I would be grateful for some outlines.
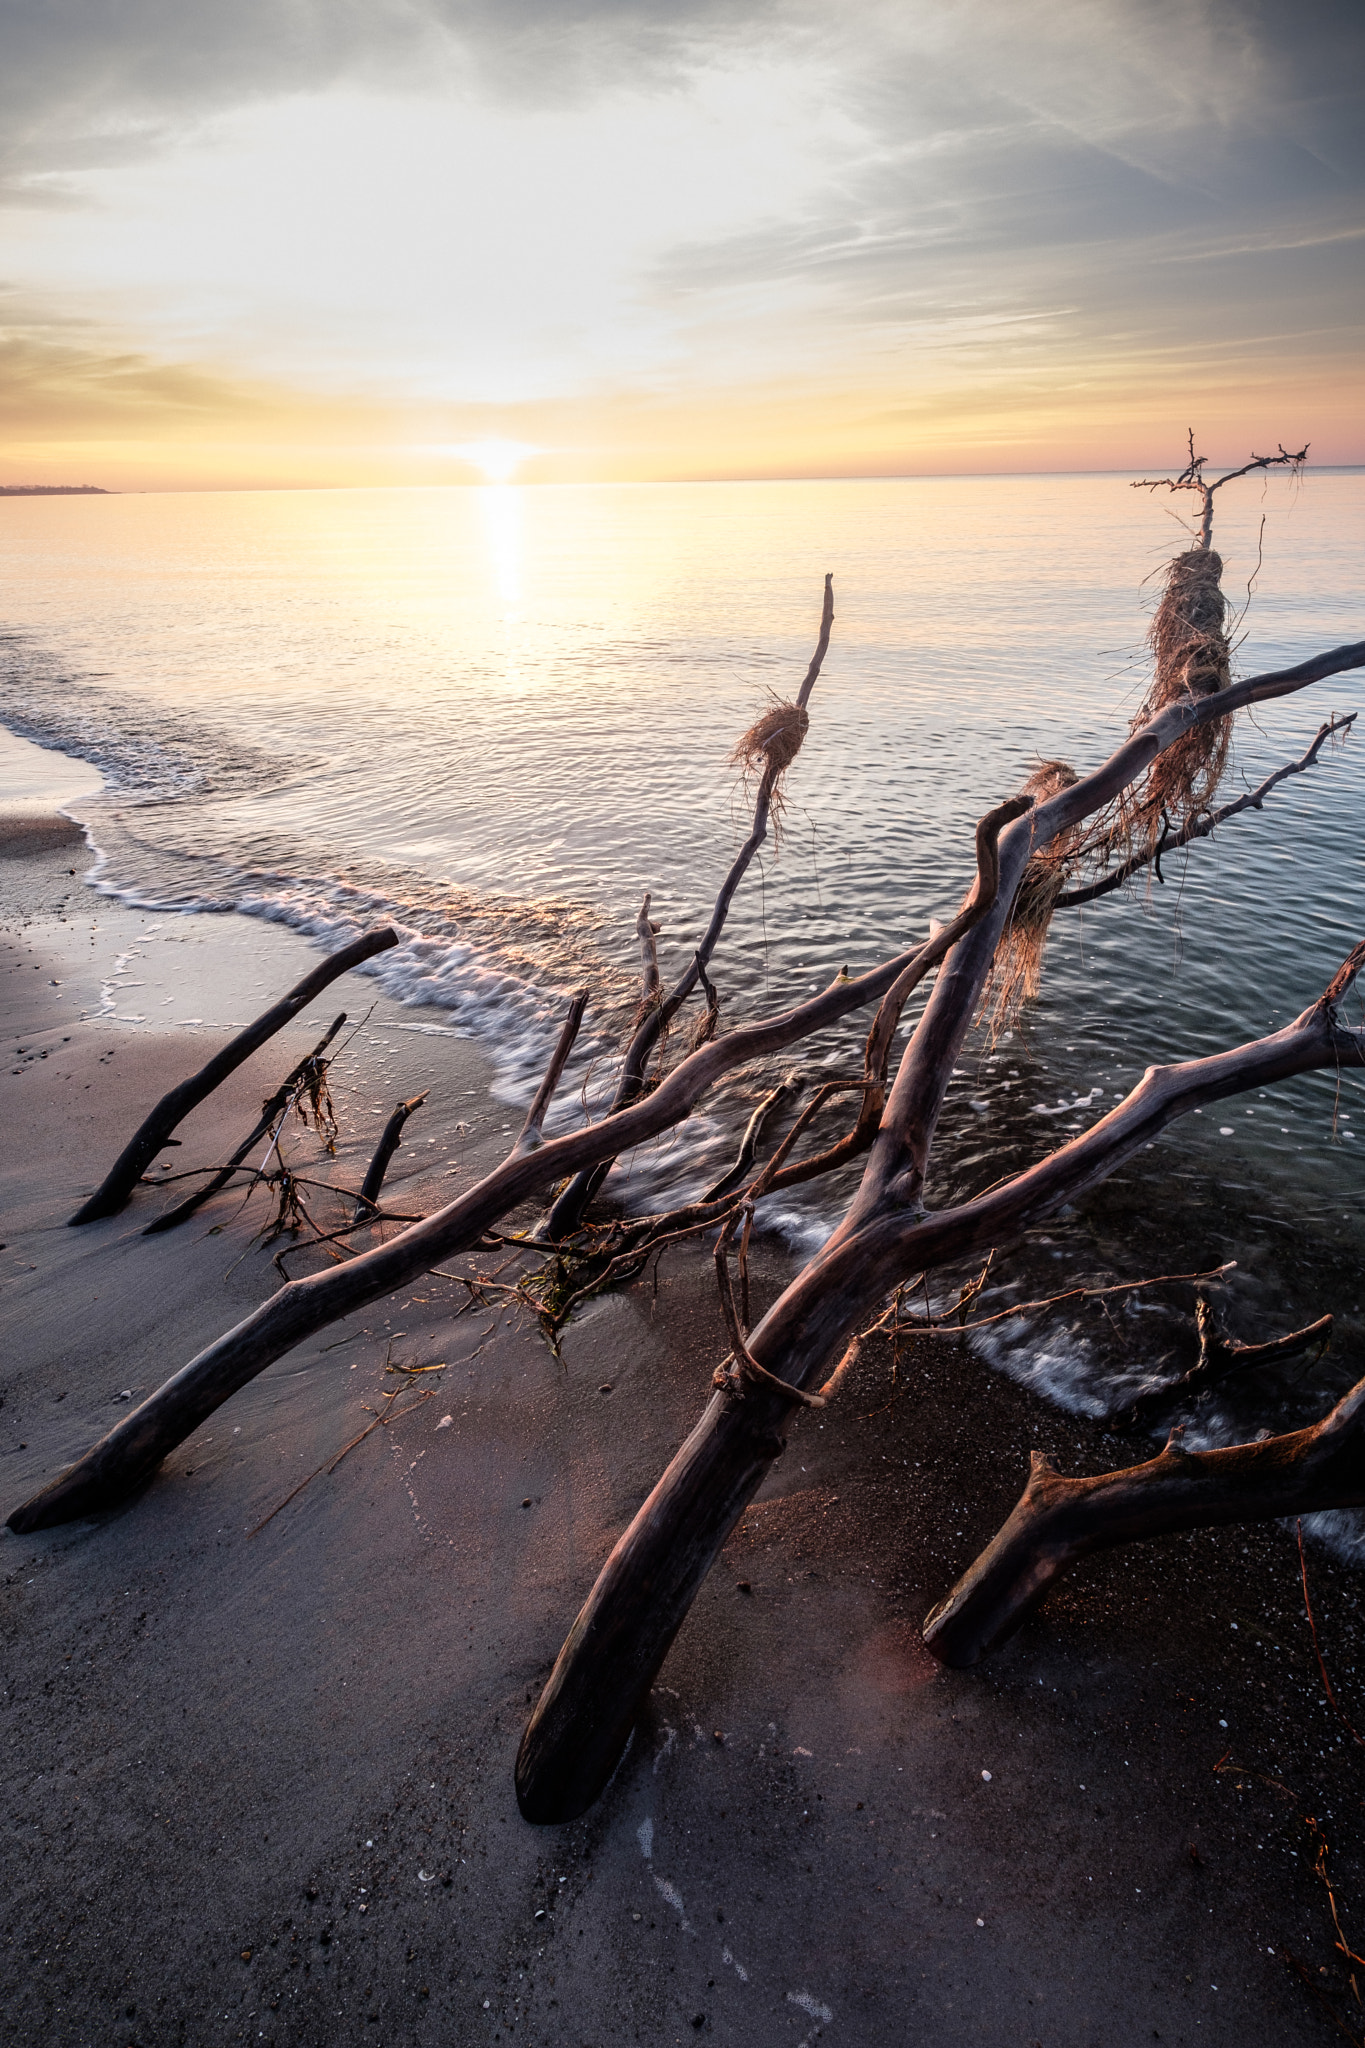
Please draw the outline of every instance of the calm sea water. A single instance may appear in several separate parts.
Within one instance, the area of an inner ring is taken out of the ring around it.
[[[95,885],[143,905],[224,907],[288,921],[331,941],[360,922],[396,916],[411,938],[379,971],[422,1029],[472,1031],[492,1052],[510,1100],[529,1093],[569,988],[586,979],[596,994],[577,1079],[592,1094],[619,1042],[640,892],[651,890],[666,970],[684,964],[747,819],[728,752],[769,693],[794,690],[813,647],[824,571],[834,573],[837,619],[805,749],[791,780],[785,835],[739,898],[714,969],[731,1019],[772,1006],[900,948],[954,908],[972,872],[971,827],[1045,756],[1091,767],[1119,740],[1146,684],[1144,635],[1156,572],[1183,540],[1169,507],[1115,475],[967,480],[199,495],[0,501],[0,717],[13,731],[95,763],[106,789],[77,810],[101,855]],[[1013,1041],[972,1049],[944,1118],[936,1199],[985,1185],[1099,1115],[1148,1063],[1221,1048],[1280,1024],[1314,997],[1364,927],[1365,733],[1167,872],[1167,886],[1056,919],[1043,997]],[[1326,1075],[1186,1121],[1151,1161],[1175,1241],[1202,1230],[1191,1256],[1245,1256],[1248,1217],[1268,1312],[1296,1308],[1309,1249],[1354,1276],[1365,1178],[1365,1104],[1359,1084]],[[1267,669],[1364,634],[1365,474],[1232,486],[1215,536],[1239,599],[1263,556],[1242,630],[1241,670]],[[620,1170],[623,1199],[650,1204],[692,1191],[721,1164],[765,1076],[747,1075],[674,1140]],[[1232,786],[1298,754],[1330,712],[1365,704],[1365,674],[1334,679],[1241,723]],[[1067,1400],[1103,1404],[1080,1335],[1062,1330],[1049,1363],[1033,1337],[1000,1359]],[[817,1243],[847,1189],[794,1200],[779,1220],[795,1244]],[[857,1056],[854,1030],[796,1057],[845,1064]],[[1358,1281],[1345,1279],[1322,1307],[1353,1315]]]

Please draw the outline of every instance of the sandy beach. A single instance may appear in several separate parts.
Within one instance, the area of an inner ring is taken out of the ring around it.
[[[321,1333],[224,1406],[123,1511],[0,1545],[7,1847],[1,1996],[8,2040],[68,2048],[252,2042],[294,2048],[518,2042],[584,2048],[691,2041],[1079,2048],[1328,2040],[1332,2025],[1276,1951],[1289,1950],[1339,2010],[1361,2024],[1303,1814],[1322,1824],[1347,1936],[1365,1935],[1359,1758],[1324,1700],[1303,1611],[1293,1534],[1275,1526],[1196,1533],[1093,1562],[979,1672],[945,1673],[922,1650],[917,1625],[1013,1505],[1034,1444],[1075,1472],[1134,1461],[1145,1449],[1047,1407],[952,1344],[890,1357],[871,1345],[838,1405],[793,1424],[788,1448],[705,1586],[608,1795],[573,1827],[535,1831],[517,1814],[511,1765],[528,1709],[605,1554],[699,1409],[723,1342],[707,1259],[678,1251],[658,1273],[577,1318],[557,1362],[533,1328],[503,1324],[440,1278]],[[152,1102],[316,961],[298,933],[233,916],[148,915],[95,895],[76,828],[32,810],[7,820],[0,842],[4,1040],[1,1458],[4,1515],[279,1282],[253,1210],[224,1195],[177,1233],[139,1235],[164,1199],[144,1187],[122,1216],[75,1231],[65,1224]],[[519,1116],[489,1096],[489,1066],[475,1047],[382,998],[331,1074],[342,1130],[335,1175],[358,1180],[382,1117],[398,1098],[431,1089],[394,1164],[387,1199],[403,1211],[427,1211],[503,1154]],[[374,990],[352,976],[246,1066],[187,1122],[152,1177],[223,1157],[337,1008],[363,1014]],[[1360,1720],[1358,1577],[1310,1553],[1322,1645],[1342,1698]],[[429,1399],[413,1379],[390,1420],[332,1464],[384,1404],[395,1363],[445,1366]],[[784,1262],[767,1251],[760,1285],[777,1287]]]

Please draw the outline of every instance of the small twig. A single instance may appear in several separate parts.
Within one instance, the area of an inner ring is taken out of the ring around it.
[[[1363,2048],[1364,2038],[1350,2028],[1313,1978],[1307,1965],[1287,1948],[1281,1947],[1274,1952],[1291,1972],[1297,1976],[1319,2006],[1324,2015],[1355,2048]]]
[[[285,1498],[248,1532],[248,1540],[257,1534],[315,1478],[325,1472],[330,1474],[347,1454],[368,1436],[372,1431],[388,1419],[392,1404],[403,1390],[401,1386],[393,1389],[384,1397],[390,1405],[343,1448],[331,1461],[320,1466],[297,1484]],[[430,1389],[411,1404],[413,1408],[429,1397],[437,1389]]]
[[[898,1309],[895,1303],[864,1334],[911,1334],[921,1336],[957,1336],[979,1330],[1013,1317],[1057,1306],[1072,1299],[1098,1299],[1160,1285],[1218,1280],[1234,1269],[1237,1262],[1229,1261],[1215,1269],[1189,1274],[1171,1274],[1099,1288],[1077,1287],[1047,1298],[1021,1303],[969,1322],[955,1322],[904,1317],[891,1321]],[[968,1301],[980,1290],[978,1283],[963,1294]],[[949,1314],[955,1314],[963,1304],[962,1297]]]
[[[377,1428],[395,1419],[393,1404],[405,1389],[401,1384],[382,1395],[387,1407],[328,1461],[321,1465],[295,1486],[287,1496],[247,1533],[248,1539],[253,1537],[280,1513],[312,1480],[325,1472],[329,1475],[336,1470],[342,1460]],[[397,1419],[403,1419],[441,1390],[439,1383],[420,1394],[404,1408],[397,1412]],[[385,1370],[396,1369],[406,1373],[416,1371],[442,1371],[453,1368],[445,1364],[416,1368],[392,1368],[386,1356]],[[453,1362],[454,1366],[465,1365],[478,1356],[492,1331],[484,1336],[475,1351]],[[393,1347],[390,1339],[389,1353]]]
[[[1335,1945],[1350,1963],[1365,1969],[1365,1960],[1352,1949],[1341,1926],[1337,1897],[1327,1869],[1330,1848],[1323,1830],[1316,1818],[1301,1811],[1299,1799],[1287,1785],[1266,1773],[1240,1765],[1227,1750],[1213,1766],[1215,1775],[1229,1774],[1254,1780],[1285,1797],[1296,1810],[1298,1819],[1308,1830],[1316,1845],[1314,1872],[1325,1888],[1337,1937]],[[1325,1998],[1321,2001],[1341,2029],[1362,2048],[1362,2043],[1344,2025],[1333,2007]],[[1281,1958],[1296,1968],[1301,1968],[1287,1950],[1281,1950]],[[1321,1997],[1319,1987],[1305,1975],[1304,1981]]]

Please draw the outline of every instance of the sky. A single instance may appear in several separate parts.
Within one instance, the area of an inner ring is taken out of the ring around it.
[[[156,0],[0,0],[0,482],[89,483],[138,489],[867,475],[1170,467],[1190,426],[1215,462],[1309,440],[1318,462],[1365,462],[1361,321],[1365,282],[1365,7],[1352,0],[852,0],[838,10],[795,0]]]

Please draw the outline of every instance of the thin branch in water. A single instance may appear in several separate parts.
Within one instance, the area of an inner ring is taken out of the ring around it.
[[[904,1317],[895,1322],[888,1321],[892,1310],[862,1334],[910,1334],[922,1336],[957,1336],[971,1333],[1017,1316],[1058,1306],[1070,1300],[1094,1300],[1162,1285],[1217,1281],[1236,1269],[1236,1261],[1228,1261],[1216,1268],[1190,1274],[1169,1274],[1097,1288],[1075,1287],[1052,1296],[1018,1304],[970,1322]],[[985,1276],[983,1269],[982,1279],[968,1288],[949,1314],[955,1314],[978,1293]]]

